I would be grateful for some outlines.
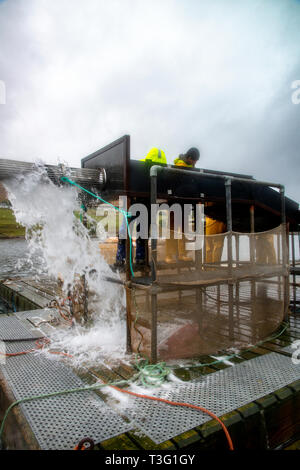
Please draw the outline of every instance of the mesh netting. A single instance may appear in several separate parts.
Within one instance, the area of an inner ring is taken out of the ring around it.
[[[157,278],[157,283],[161,285],[184,285],[188,286],[208,284],[231,279],[235,280],[239,279],[256,278],[269,276],[275,273],[281,275],[286,274],[287,266],[283,263],[287,258],[287,249],[285,241],[285,229],[282,225],[271,231],[251,234],[247,233],[229,232],[211,235],[195,235],[193,240],[183,234],[172,232],[170,239],[159,240],[157,248],[152,254],[152,258],[155,262]],[[285,249],[283,254],[283,245]]]
[[[149,256],[156,264],[156,280],[154,284],[147,278],[136,279],[135,288],[132,297],[132,322],[131,329],[133,350],[151,356],[151,335],[153,310],[157,311],[157,347],[158,359],[171,359],[190,358],[200,355],[221,353],[234,348],[241,348],[255,344],[272,334],[283,320],[285,313],[286,284],[284,280],[288,273],[286,236],[284,225],[270,231],[252,234],[229,232],[214,235],[176,238],[178,234],[173,233],[170,239],[158,241],[157,250]]]

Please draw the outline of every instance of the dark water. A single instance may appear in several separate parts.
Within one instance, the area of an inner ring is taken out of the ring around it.
[[[8,278],[25,277],[33,277],[37,272],[37,270],[40,266],[40,259],[36,254],[32,259],[28,259],[28,248],[26,240],[22,239],[15,239],[11,240],[0,240],[0,281]],[[11,308],[0,296],[0,314],[11,312]]]
[[[12,311],[12,307],[10,307],[0,296],[0,314],[11,313]]]
[[[0,279],[12,278],[19,277],[27,277],[35,275],[40,267],[40,260],[38,255],[35,255],[32,259],[28,259],[28,246],[26,240],[22,239],[15,239],[11,240],[0,240]]]

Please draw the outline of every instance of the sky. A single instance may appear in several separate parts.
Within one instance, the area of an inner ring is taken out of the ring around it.
[[[0,0],[0,158],[31,161],[41,159],[50,164],[60,161],[79,167],[82,158],[125,134],[131,135],[131,158],[141,159],[153,145],[164,149],[169,163],[192,146],[199,147],[201,154],[199,167],[249,174],[260,180],[285,184],[287,195],[300,203],[300,104],[293,103],[293,83],[300,79],[300,0],[84,0]]]

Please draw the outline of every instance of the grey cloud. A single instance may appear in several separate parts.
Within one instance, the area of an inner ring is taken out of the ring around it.
[[[7,81],[8,104],[0,107],[0,155],[5,158],[26,159],[42,158],[54,164],[59,156],[73,165],[80,165],[80,158],[127,132],[132,136],[132,155],[138,158],[154,145],[164,149],[170,161],[190,146],[199,145],[202,154],[200,164],[205,167],[253,174],[258,179],[266,179],[285,184],[289,196],[300,201],[300,192],[298,188],[300,107],[291,103],[291,82],[300,78],[300,63],[298,51],[300,40],[300,3],[295,0],[263,1],[180,1],[90,0],[84,3],[80,0],[12,0],[0,4],[0,79]]]

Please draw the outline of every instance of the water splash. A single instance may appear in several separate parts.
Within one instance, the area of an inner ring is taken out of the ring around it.
[[[110,359],[119,358],[125,355],[126,326],[124,305],[125,301],[123,288],[105,281],[106,276],[115,276],[99,251],[98,241],[90,238],[88,231],[74,214],[76,210],[80,211],[80,204],[77,189],[67,186],[56,186],[49,179],[43,166],[39,165],[33,173],[19,176],[15,179],[4,182],[8,193],[17,222],[23,225],[26,229],[26,239],[28,243],[29,251],[27,262],[39,256],[38,276],[47,275],[53,279],[62,278],[64,294],[67,298],[69,286],[75,287],[75,279],[84,274],[88,285],[89,295],[89,308],[93,325],[87,326],[77,325],[73,328],[65,330],[56,330],[51,336],[51,343],[54,348],[64,349],[74,356],[74,362],[78,365],[82,363],[89,365]]]

